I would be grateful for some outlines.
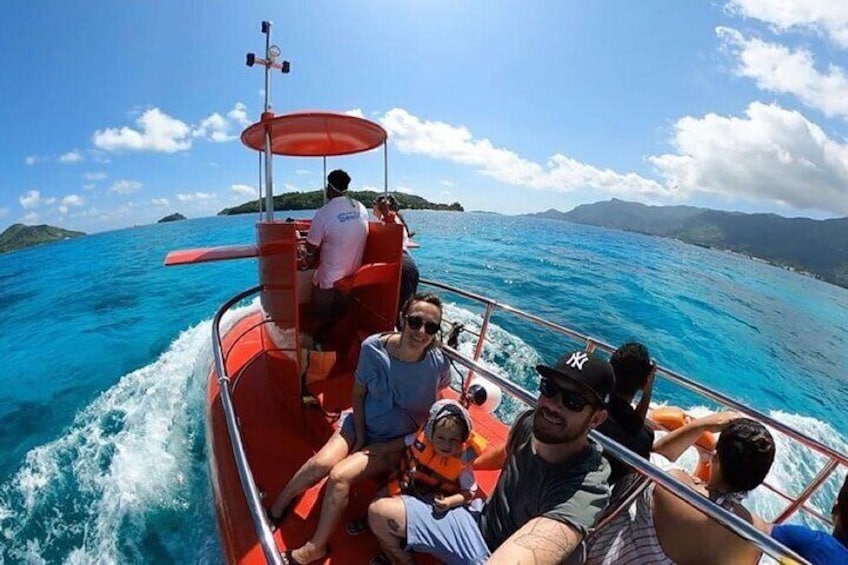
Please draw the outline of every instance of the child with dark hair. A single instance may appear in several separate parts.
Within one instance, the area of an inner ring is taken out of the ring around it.
[[[597,428],[600,433],[612,439],[645,458],[649,457],[654,440],[654,431],[645,424],[645,417],[651,398],[655,366],[646,347],[640,343],[630,342],[618,348],[609,359],[615,374],[615,387],[607,406],[609,417]],[[610,483],[616,483],[631,470],[612,456],[607,458],[611,466]],[[632,405],[635,395],[642,390],[642,397],[638,406],[635,410]]]
[[[772,537],[788,548],[793,550],[814,565],[828,565],[842,563],[848,563],[848,476],[846,476],[831,511],[833,526],[832,536],[822,531],[814,530],[804,526],[783,524],[773,526],[771,532]]]

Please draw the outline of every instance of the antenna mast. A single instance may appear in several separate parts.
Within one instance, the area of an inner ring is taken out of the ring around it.
[[[271,45],[271,34],[272,22],[264,20],[261,24],[261,31],[265,36],[266,41],[265,52],[265,58],[257,58],[254,53],[248,53],[246,57],[247,66],[252,67],[257,63],[265,68],[265,95],[264,110],[262,116],[262,121],[266,121],[273,117],[270,101],[271,93],[271,83],[270,79],[271,69],[278,69],[285,74],[290,73],[290,62],[286,61],[276,62],[282,52],[277,45]],[[264,140],[266,199],[266,221],[273,221],[274,204],[273,196],[272,152],[270,127],[266,125]]]

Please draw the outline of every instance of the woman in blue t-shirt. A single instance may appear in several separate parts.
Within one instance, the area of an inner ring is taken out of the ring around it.
[[[832,509],[832,515],[834,527],[832,535],[802,526],[794,525],[774,525],[770,534],[782,544],[794,551],[814,565],[825,565],[848,564],[848,475],[845,480],[837,496],[837,500]]]
[[[284,556],[287,563],[310,563],[327,555],[327,542],[348,503],[350,488],[353,482],[390,472],[398,467],[403,448],[395,440],[418,430],[427,419],[430,407],[437,400],[440,391],[450,383],[450,365],[435,339],[442,320],[442,302],[434,294],[416,294],[409,299],[402,310],[403,327],[401,332],[372,335],[363,342],[355,375],[351,410],[344,414],[338,430],[317,453],[298,470],[268,511],[269,519],[275,523],[280,522],[296,497],[329,475],[318,525],[310,540],[298,549],[287,551]]]

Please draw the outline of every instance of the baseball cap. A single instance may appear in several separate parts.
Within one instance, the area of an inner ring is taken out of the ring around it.
[[[609,362],[584,351],[578,350],[563,354],[553,367],[539,364],[535,369],[544,377],[553,378],[557,376],[565,377],[590,393],[599,404],[606,406],[615,386],[615,380],[613,368]]]

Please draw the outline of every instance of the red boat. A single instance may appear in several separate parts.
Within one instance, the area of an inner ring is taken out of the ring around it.
[[[251,257],[258,258],[259,285],[232,298],[220,308],[213,321],[214,365],[208,379],[206,430],[211,476],[224,559],[231,564],[280,563],[280,552],[303,545],[317,525],[323,482],[306,492],[282,526],[273,532],[266,518],[266,509],[299,467],[321,447],[333,432],[339,412],[350,407],[354,371],[362,340],[370,334],[392,330],[397,309],[402,245],[402,226],[371,222],[362,266],[353,275],[337,283],[337,288],[349,296],[349,305],[324,347],[336,352],[336,361],[329,373],[315,380],[307,378],[301,336],[311,328],[309,301],[312,271],[298,264],[298,247],[310,222],[274,220],[272,155],[321,157],[325,158],[386,148],[387,134],[379,124],[362,118],[331,112],[309,112],[275,115],[269,110],[270,71],[289,72],[289,62],[277,60],[280,51],[270,44],[271,23],[263,22],[262,30],[266,35],[266,57],[248,56],[248,65],[263,65],[266,75],[266,105],[260,121],[248,127],[240,136],[245,146],[264,153],[266,169],[263,219],[256,224],[256,244],[171,252],[166,259],[166,266]],[[478,404],[469,403],[476,430],[494,447],[504,441],[509,427],[492,414],[490,403],[481,399],[503,391],[528,404],[535,404],[535,396],[479,362],[493,313],[499,312],[584,343],[588,349],[614,350],[611,345],[473,293],[432,281],[421,283],[482,305],[481,324],[470,333],[473,355],[467,356],[445,343],[445,354],[469,372],[455,375],[458,384],[451,394],[468,402],[473,396],[470,382],[487,383],[477,390]],[[810,506],[808,500],[839,465],[848,465],[847,457],[784,425],[670,370],[659,368],[658,376],[723,405],[746,413],[824,456],[823,468],[799,496],[792,496],[767,486],[788,502],[778,522],[801,510],[828,522],[828,518]],[[614,442],[593,433],[593,437],[611,453],[632,466],[649,481],[656,481],[777,558],[791,554],[784,547]],[[340,528],[329,541],[332,548],[324,563],[367,564],[379,549],[370,533],[353,537]],[[342,523],[363,516],[379,485],[366,483],[353,493]],[[223,330],[223,316],[235,306],[258,295],[258,306]],[[476,472],[483,496],[491,491],[499,470],[479,468]],[[620,507],[625,509],[640,490],[636,488]]]

